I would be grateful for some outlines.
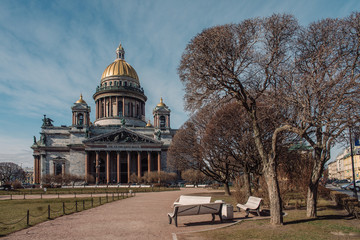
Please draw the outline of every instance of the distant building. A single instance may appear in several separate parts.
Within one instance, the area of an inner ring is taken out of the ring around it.
[[[350,148],[347,148],[337,156],[336,160],[328,164],[329,174],[329,178],[338,179],[347,179],[352,180],[353,175],[352,174],[352,166]],[[353,151],[354,164],[354,168],[355,176],[356,180],[360,179],[360,149],[359,147],[355,147]]]
[[[153,125],[145,120],[145,105],[147,98],[141,85],[135,69],[124,60],[125,51],[121,45],[115,50],[117,56],[114,62],[107,66],[101,77],[100,85],[96,87],[96,91],[93,96],[95,103],[95,122],[90,121],[90,108],[81,95],[72,107],[72,126],[53,126],[51,118],[44,117],[39,140],[34,137],[34,142],[32,146],[34,159],[34,183],[41,183],[42,177],[48,174],[71,174],[83,176],[85,181],[90,184],[99,183],[129,183],[131,174],[135,174],[140,177],[146,172],[165,170],[166,166],[167,151],[175,132],[170,126],[170,110],[161,98],[159,103],[153,110]]]

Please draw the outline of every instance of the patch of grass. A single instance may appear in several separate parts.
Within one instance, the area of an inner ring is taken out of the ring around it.
[[[132,190],[134,192],[149,192],[170,191],[179,190],[179,188],[154,187],[146,188],[132,188],[102,187],[95,187],[93,188],[47,188],[46,192],[43,191],[45,190],[41,188],[29,189],[21,189],[5,191],[6,190],[0,190],[0,195],[8,195],[37,194],[89,194],[94,193],[92,194],[103,193],[125,193],[130,191],[128,190]]]
[[[211,231],[188,234],[178,234],[178,240],[195,239],[216,239],[221,240],[244,239],[261,239],[280,240],[284,239],[288,240],[297,239],[309,240],[318,239],[360,239],[360,221],[351,216],[348,215],[346,211],[335,207],[333,202],[322,199],[319,204],[318,218],[306,218],[306,209],[298,210],[287,210],[288,215],[284,217],[284,225],[280,226],[271,226],[268,219],[252,221],[243,221],[238,224],[225,228]]]
[[[50,206],[50,220],[64,215],[64,209],[66,215],[81,211],[95,207],[100,206],[100,200],[102,204],[113,201],[112,196],[108,196],[108,198],[104,197],[84,198],[50,199],[21,200],[4,200],[0,201],[0,237],[33,225],[49,220],[49,211],[48,206]],[[29,209],[29,225],[27,225],[27,212]],[[115,196],[114,201],[118,200],[117,196]],[[120,199],[122,199],[120,195]]]

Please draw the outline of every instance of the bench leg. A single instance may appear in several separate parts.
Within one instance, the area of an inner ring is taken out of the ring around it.
[[[177,216],[175,216],[174,219],[175,226],[178,227],[177,222]]]
[[[222,215],[220,212],[219,216],[221,224],[223,222]]]
[[[215,218],[215,214],[212,214],[212,222],[214,222]]]
[[[245,216],[247,219],[248,216],[250,211],[248,210],[246,210],[246,214]]]
[[[260,214],[260,209],[258,207],[257,212],[258,216],[262,216]]]
[[[169,220],[169,224],[173,223],[172,222],[172,218],[168,215]]]

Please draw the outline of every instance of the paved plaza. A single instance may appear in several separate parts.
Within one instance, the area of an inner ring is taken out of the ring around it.
[[[172,211],[172,204],[180,195],[189,194],[194,194],[209,191],[205,189],[190,188],[177,191],[163,192],[137,193],[135,197],[109,203],[102,206],[77,213],[57,218],[20,231],[3,238],[6,239],[73,239],[176,239],[179,234],[189,232],[206,230],[226,226],[244,218],[244,213],[234,212],[234,220],[220,223],[218,216],[213,224],[211,221],[211,215],[185,216],[178,218],[178,228],[173,224],[169,225],[168,220],[167,213]]]

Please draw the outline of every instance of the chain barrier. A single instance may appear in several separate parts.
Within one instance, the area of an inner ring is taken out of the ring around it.
[[[30,214],[31,217],[35,218],[40,217],[47,213],[48,211],[49,210],[45,210],[44,213],[43,213],[39,215],[34,215]]]
[[[63,212],[63,215],[65,215],[65,210],[71,211],[76,207],[77,203],[77,201],[73,204],[75,205],[71,208],[69,208],[65,207],[65,202],[61,202],[63,203],[63,206],[58,209],[60,210],[51,210],[50,205],[48,205],[48,209],[47,209],[42,213],[38,215],[36,215],[30,214],[29,210],[27,210],[27,215],[26,215],[22,218],[19,220],[15,222],[9,223],[0,222],[1,225],[9,226],[11,225],[15,225],[26,219],[27,225],[29,225],[29,217],[36,218],[40,217],[46,214],[48,214],[48,219],[51,211],[53,213]],[[94,198],[91,198],[90,203],[91,201],[91,208],[93,208],[95,204],[94,203]],[[83,205],[83,210],[85,210],[85,204],[86,200],[84,200],[82,201]],[[130,197],[133,196],[135,196],[135,192],[130,192]],[[99,198],[99,206],[102,205],[101,199],[101,195]],[[108,193],[107,192],[105,197],[108,203]],[[123,193],[121,193],[123,200],[125,196],[125,193],[122,192]],[[114,201],[114,192],[112,195],[112,201]],[[126,193],[126,198],[127,196],[128,198],[128,193]],[[119,191],[118,193],[118,200],[119,198]],[[10,195],[10,196],[12,200],[12,195]],[[25,198],[25,193],[24,195],[24,200]],[[41,196],[42,198],[42,193]]]
[[[17,221],[12,223],[6,223],[0,222],[0,224],[8,226],[11,225],[13,225],[17,224],[25,219],[27,216],[25,215],[24,217]]]

